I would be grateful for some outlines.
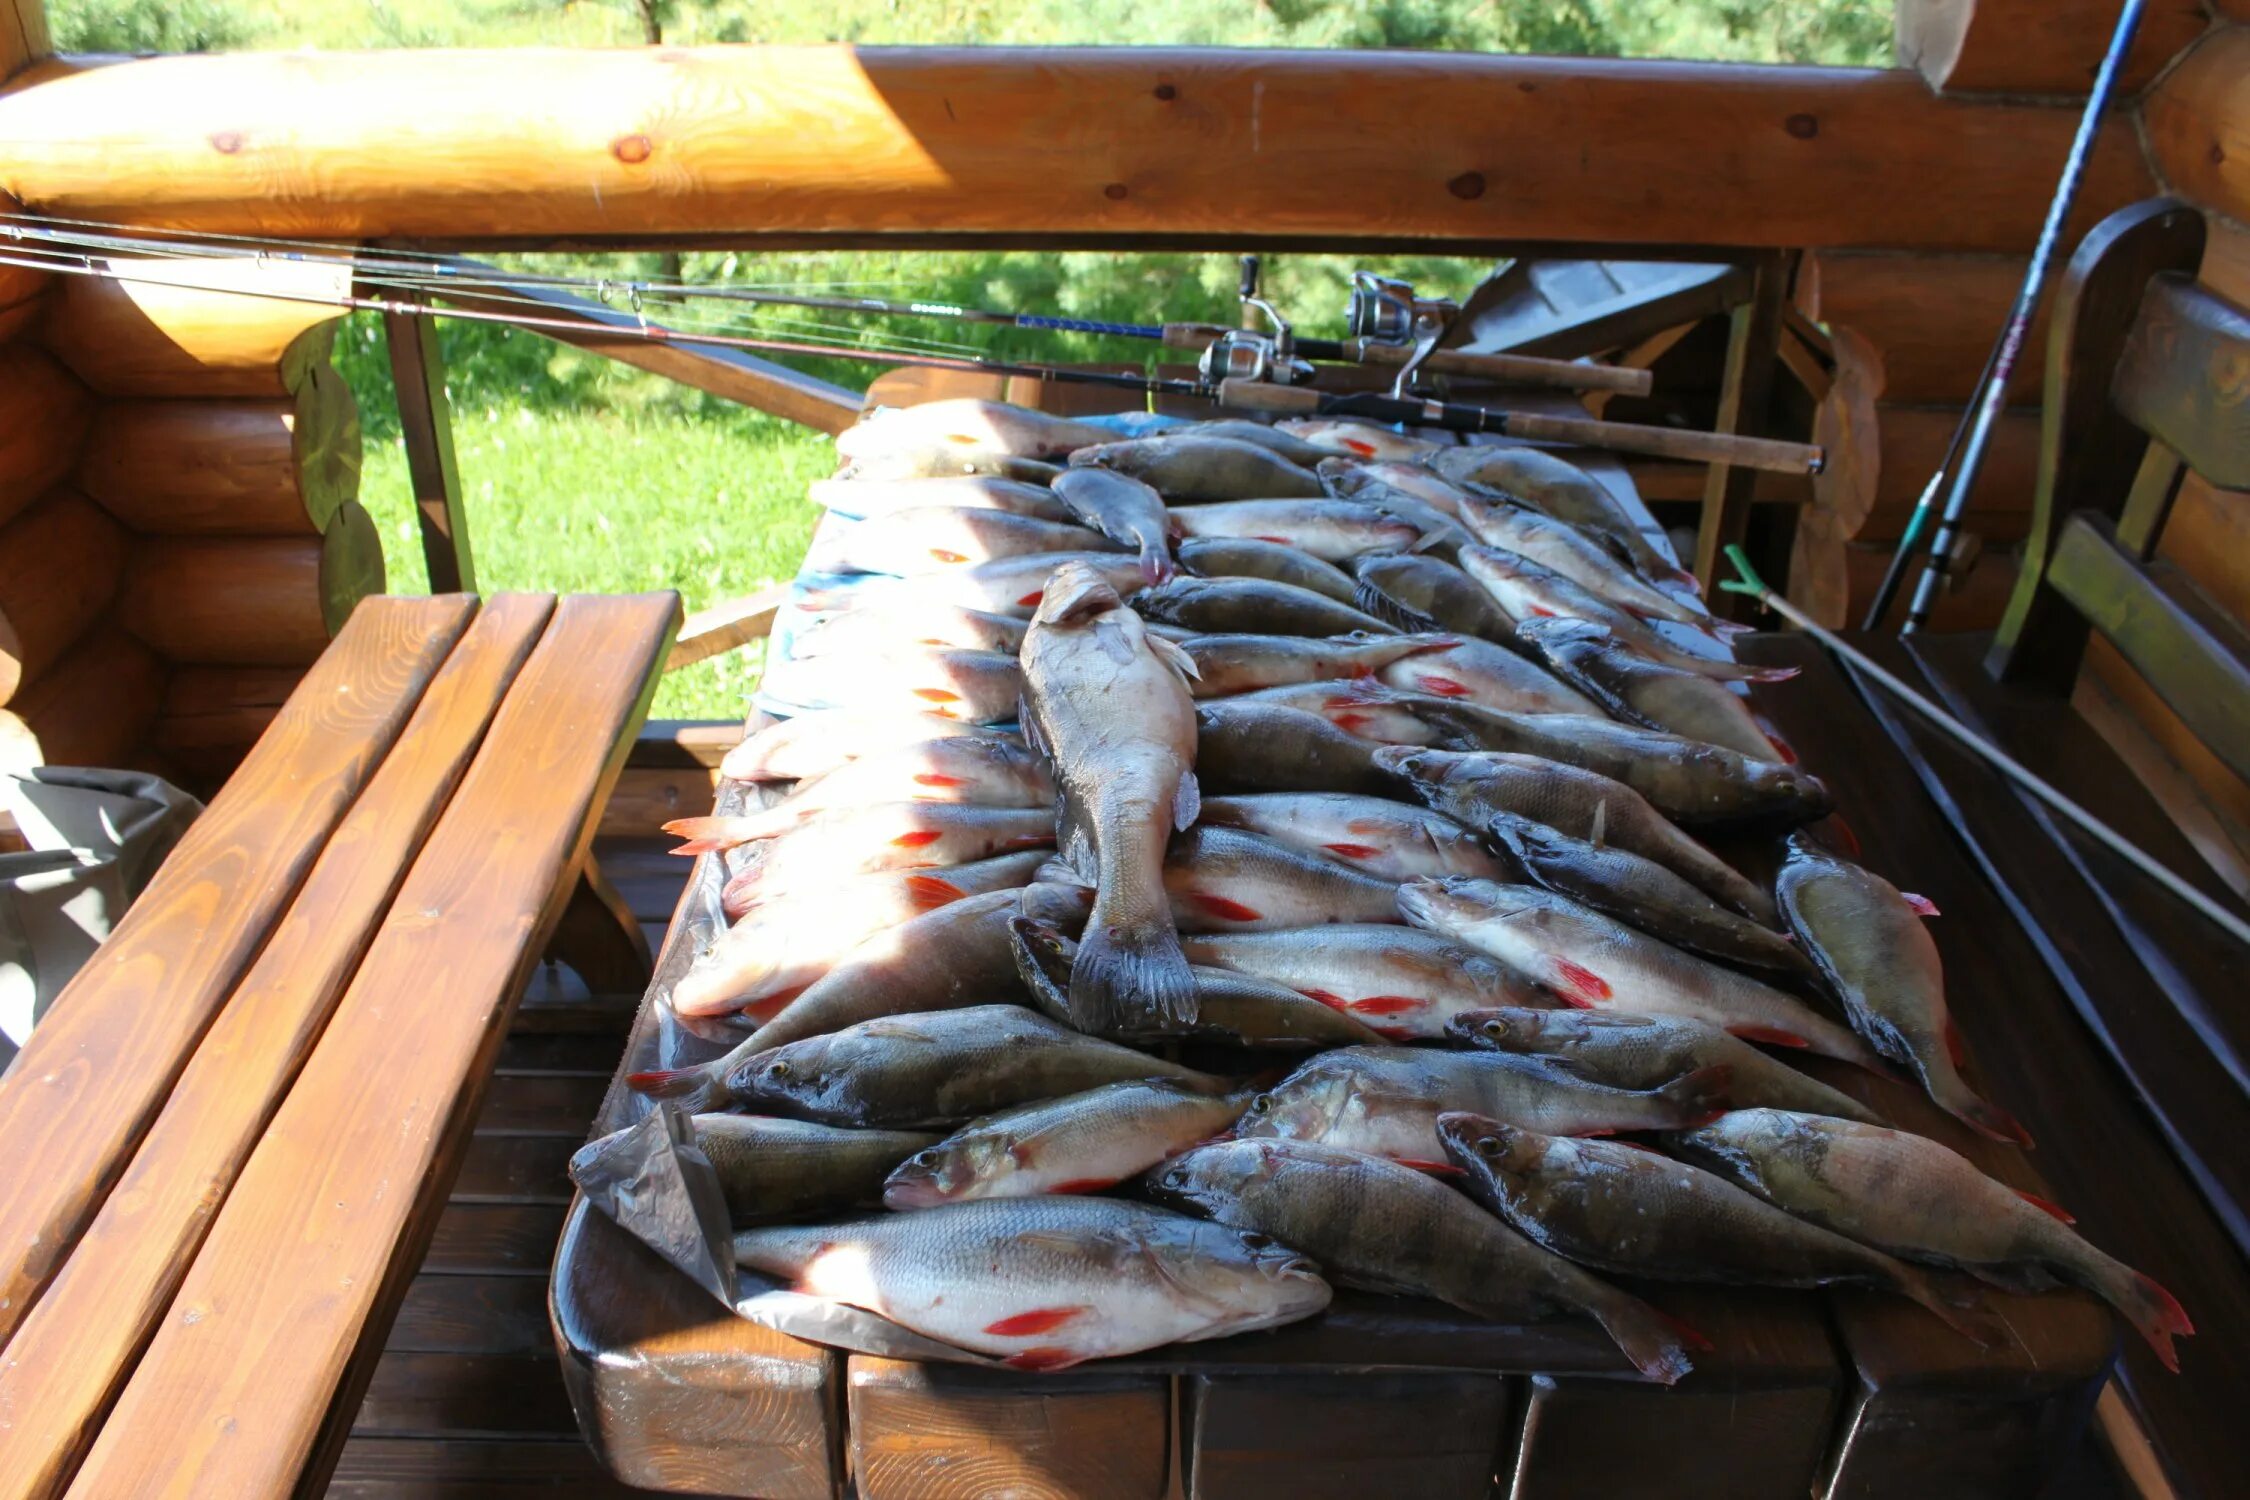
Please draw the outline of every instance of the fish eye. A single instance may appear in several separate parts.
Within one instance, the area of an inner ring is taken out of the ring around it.
[[[1248,1107],[1248,1112],[1257,1115],[1263,1115],[1269,1113],[1272,1107],[1269,1096],[1261,1094],[1253,1098]]]
[[[1239,1238],[1239,1242],[1245,1247],[1253,1251],[1261,1251],[1272,1247],[1276,1243],[1271,1237],[1257,1232],[1245,1232]]]
[[[1508,1027],[1506,1022],[1499,1020],[1488,1020],[1480,1026],[1480,1032],[1486,1037],[1497,1040],[1505,1037],[1508,1033]]]
[[[933,1168],[940,1164],[940,1154],[934,1149],[925,1149],[914,1154],[910,1160],[912,1165],[925,1168]]]
[[[766,1068],[766,1076],[770,1079],[776,1081],[786,1081],[794,1077],[794,1072],[785,1061],[775,1061]]]
[[[1502,1153],[1500,1143],[1497,1138],[1487,1136],[1479,1138],[1473,1147],[1477,1155],[1488,1160],[1497,1159]]]

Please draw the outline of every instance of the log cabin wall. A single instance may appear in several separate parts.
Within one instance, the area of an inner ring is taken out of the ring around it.
[[[166,262],[137,268],[156,281],[120,282],[23,272],[0,286],[0,700],[9,714],[10,762],[143,766],[206,790],[232,769],[361,596],[382,590],[380,540],[356,499],[362,447],[356,404],[327,358],[338,319],[326,309],[264,296],[307,277],[305,269],[276,263],[215,268]]]

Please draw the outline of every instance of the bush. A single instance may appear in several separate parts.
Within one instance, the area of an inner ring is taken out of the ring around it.
[[[50,9],[50,23],[57,50],[74,53],[196,53],[238,48],[255,40],[263,29],[241,9],[218,0],[56,0]]]

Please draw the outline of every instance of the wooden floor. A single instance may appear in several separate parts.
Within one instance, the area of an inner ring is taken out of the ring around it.
[[[619,1485],[601,1470],[581,1441],[562,1385],[545,1307],[548,1270],[570,1194],[565,1163],[585,1138],[622,1047],[639,995],[590,995],[569,970],[548,966],[538,974],[506,1042],[468,1154],[427,1258],[407,1295],[328,1493],[357,1500],[451,1500],[536,1493],[590,1497],[646,1493]],[[658,946],[689,865],[666,854],[667,840],[602,838],[596,856]]]

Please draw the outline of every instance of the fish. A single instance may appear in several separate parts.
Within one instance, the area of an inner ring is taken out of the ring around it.
[[[1341,924],[1301,931],[1241,931],[1185,936],[1182,943],[1193,963],[1219,966],[1284,986],[1361,1023],[1390,1041],[1442,1039],[1452,1018],[1466,1012],[1559,1003],[1550,993],[1479,951],[1411,927],[1377,924]]]
[[[1016,739],[961,736],[931,740],[876,750],[815,777],[803,778],[785,799],[762,810],[738,815],[674,820],[663,825],[664,831],[691,838],[708,833],[714,847],[725,847],[789,831],[812,814],[895,801],[953,802],[998,807],[1032,808],[1052,805],[1053,786],[1043,760]]]
[[[918,647],[854,654],[848,670],[839,671],[836,658],[818,656],[786,658],[768,661],[760,691],[783,702],[820,704],[854,710],[922,712],[979,724],[996,724],[1012,719],[1023,684],[1017,656],[997,651]]]
[[[1325,637],[1234,633],[1193,636],[1181,643],[1197,668],[1193,691],[1198,698],[1222,697],[1291,684],[1371,677],[1406,658],[1450,650],[1459,643],[1454,637],[1353,634]]]
[[[1216,502],[1262,498],[1319,498],[1326,493],[1315,475],[1264,445],[1237,438],[1206,436],[1189,427],[1156,436],[1107,443],[1078,450],[1071,455],[1072,466],[1097,466],[1129,475],[1153,487],[1169,502]]]
[[[1339,791],[1378,795],[1401,791],[1406,783],[1377,764],[1378,745],[1338,728],[1318,715],[1261,700],[1254,695],[1200,702],[1196,707],[1199,778],[1221,792]]]
[[[1257,1047],[1297,1049],[1380,1042],[1381,1035],[1352,1016],[1280,984],[1227,968],[1191,964],[1198,995],[1198,1019],[1184,1035]],[[1032,917],[1018,916],[1010,924],[1018,972],[1041,1012],[1068,1023],[1067,983],[1077,946],[1060,928]],[[1109,1038],[1122,1041],[1169,1040],[1182,1033],[1124,1033]],[[1196,940],[1183,937],[1184,948]]]
[[[1329,457],[1315,469],[1332,497],[1374,505],[1414,525],[1423,535],[1422,549],[1449,558],[1460,545],[1474,544],[1477,538],[1460,523],[1457,501],[1450,497],[1441,502],[1425,498],[1425,486],[1409,488],[1395,485],[1360,461]]]
[[[726,1096],[753,1112],[779,1114],[842,1126],[916,1129],[959,1124],[1010,1107],[1126,1079],[1173,1078],[1225,1093],[1225,1081],[1071,1029],[1014,1004],[986,1004],[935,1012],[887,1015],[758,1052],[739,1061],[725,1076]]]
[[[1046,485],[985,475],[890,480],[848,479],[814,480],[808,490],[813,503],[849,516],[868,518],[900,510],[932,506],[987,509],[1054,522],[1068,522],[1070,515]]]
[[[1498,492],[1556,520],[1594,534],[1617,550],[1632,567],[1653,580],[1694,588],[1695,580],[1654,544],[1600,481],[1584,470],[1544,450],[1529,447],[1484,445],[1443,450],[1426,458],[1426,467],[1445,480]]]
[[[903,1158],[880,1188],[884,1206],[901,1211],[928,1209],[950,1202],[1103,1191],[1229,1129],[1247,1103],[1247,1095],[1215,1095],[1166,1079],[1122,1080],[1076,1094],[1016,1107],[977,1120]]]
[[[1352,466],[1352,471],[1368,480],[1379,482],[1392,491],[1406,494],[1436,509],[1458,522],[1462,516],[1461,503],[1466,489],[1442,477],[1420,460],[1362,459]]]
[[[1879,875],[1832,854],[1801,835],[1791,836],[1775,888],[1782,916],[1857,1030],[1884,1056],[1910,1069],[1937,1105],[1990,1138],[2030,1147],[2029,1133],[2009,1112],[1977,1095],[1959,1075],[1960,1043],[1946,1004],[1941,956],[1923,921],[1937,912],[1924,898],[1906,896]]]
[[[1738,662],[1729,657],[1701,655],[1677,645],[1637,615],[1606,600],[1572,580],[1525,556],[1498,548],[1479,546],[1460,549],[1456,560],[1520,626],[1528,620],[1554,617],[1580,619],[1606,627],[1621,644],[1659,663],[1722,681],[1783,681],[1798,674],[1796,667],[1765,667]]]
[[[880,1201],[887,1176],[905,1159],[941,1139],[932,1133],[845,1129],[806,1122],[728,1113],[703,1113],[691,1117],[694,1144],[711,1163],[725,1199],[731,1224],[746,1226],[847,1209]],[[571,1159],[571,1178],[579,1182],[627,1132],[622,1131],[581,1148]]]
[[[1685,1074],[1723,1065],[1729,1070],[1724,1100],[1735,1109],[1763,1106],[1806,1111],[1881,1125],[1882,1118],[1850,1096],[1804,1074],[1715,1026],[1685,1017],[1582,1010],[1514,1007],[1462,1013],[1448,1021],[1447,1039],[1466,1045],[1542,1057],[1597,1082],[1624,1089],[1648,1089]]]
[[[1605,546],[1569,524],[1512,503],[1488,503],[1471,494],[1463,502],[1463,523],[1487,546],[1523,555],[1566,577],[1608,602],[1639,615],[1699,626],[1709,618],[1702,609],[1649,582]]]
[[[1361,632],[1383,635],[1400,633],[1376,617],[1308,589],[1263,579],[1236,577],[1203,578],[1182,576],[1158,587],[1144,589],[1131,597],[1131,607],[1150,621],[1180,625],[1205,633],[1260,633],[1327,638]]]
[[[795,657],[836,656],[857,652],[885,652],[912,645],[1017,653],[1027,626],[1025,621],[958,606],[930,605],[907,609],[894,606],[854,608],[822,617],[796,634],[790,645]]]
[[[1457,874],[1498,878],[1510,871],[1467,828],[1432,810],[1384,798],[1338,793],[1266,793],[1204,798],[1201,824],[1242,829],[1393,882],[1428,876]]]
[[[1344,562],[1367,554],[1403,551],[1423,543],[1423,531],[1391,510],[1350,500],[1320,499],[1250,499],[1179,507],[1173,514],[1173,523],[1185,536],[1262,540],[1290,546],[1311,556],[1332,562]]]
[[[1647,1090],[1625,1090],[1598,1083],[1542,1057],[1495,1052],[1386,1046],[1333,1049],[1310,1058],[1268,1090],[1253,1097],[1236,1127],[1242,1139],[1280,1137],[1360,1151],[1441,1173],[1450,1171],[1436,1131],[1440,1114],[1468,1109],[1557,1135],[1606,1134],[1622,1130],[1683,1129],[1715,1118],[1724,1111],[1728,1075],[1723,1067],[1684,1075]]]
[[[1833,810],[1833,797],[1820,779],[1797,766],[1750,757],[1724,747],[1589,715],[1511,713],[1457,700],[1415,696],[1406,706],[1437,732],[1445,749],[1528,754],[1598,772],[1634,788],[1665,816],[1693,824],[1802,823],[1813,821]]]
[[[828,810],[814,814],[783,833],[758,841],[756,855],[733,877],[746,897],[751,893],[832,884],[854,876],[899,869],[939,869],[1053,844],[1055,835],[1053,816],[1045,809],[996,808],[969,804],[904,801]]]
[[[1196,422],[1192,430],[1197,436],[1242,441],[1267,449],[1303,468],[1312,469],[1327,455],[1327,451],[1274,427],[1250,420],[1229,418]]]
[[[1218,1222],[1302,1248],[1338,1283],[1392,1294],[1429,1297],[1489,1321],[1512,1322],[1559,1312],[1595,1319],[1646,1379],[1673,1384],[1692,1367],[1676,1328],[1662,1313],[1539,1248],[1453,1191],[1418,1172],[1366,1155],[1300,1141],[1237,1140],[1197,1148],[1154,1171],[1149,1178],[1152,1197],[1206,1214]]]
[[[1427,455],[1441,450],[1441,445],[1369,421],[1346,418],[1309,418],[1285,420],[1275,424],[1278,429],[1333,455],[1366,460],[1419,461]]]
[[[820,775],[862,755],[946,736],[1022,742],[1016,734],[922,712],[819,710],[775,721],[726,751],[719,766],[723,778],[753,782],[796,780]]]
[[[1025,554],[1112,550],[1116,544],[1098,532],[1079,525],[1027,517],[987,508],[933,506],[896,510],[875,518],[838,525],[833,521],[819,530],[803,564],[812,572],[914,575]]]
[[[1491,708],[1524,713],[1601,714],[1601,706],[1516,652],[1489,640],[1466,636],[1454,638],[1453,644],[1396,660],[1376,673],[1379,681],[1397,689],[1445,698],[1457,698]]]
[[[1175,542],[1174,553],[1181,567],[1194,576],[1213,578],[1255,578],[1305,589],[1347,605],[1351,603],[1356,585],[1351,577],[1332,564],[1310,556],[1284,544],[1246,538],[1210,537],[1184,537]]]
[[[987,449],[913,440],[903,435],[895,442],[880,444],[869,440],[866,451],[851,456],[840,477],[857,482],[882,482],[983,476],[1044,485],[1061,471],[1057,464]]]
[[[875,1312],[921,1335],[1031,1371],[1059,1370],[1089,1360],[1283,1325],[1315,1314],[1327,1306],[1332,1292],[1310,1261],[1273,1240],[1140,1204],[1102,1198],[1048,1196],[974,1201],[838,1224],[753,1228],[734,1235],[737,1263],[791,1281],[798,1291]]]
[[[817,909],[845,909],[861,916],[870,934],[957,900],[991,891],[1019,889],[1032,882],[1038,869],[1052,857],[1052,850],[1039,849],[974,861],[939,871],[917,870],[883,871],[838,884],[779,895],[760,892],[755,885],[737,888],[731,881],[722,890],[722,910],[729,921],[738,924],[756,912],[761,921],[796,921],[779,909],[802,903],[820,903]]]
[[[1142,580],[1138,558],[1112,550],[1025,554],[900,578],[882,577],[809,594],[807,603],[817,609],[860,607],[911,609],[934,605],[958,607],[1029,620],[1035,613],[1050,577],[1065,564],[1076,562],[1094,571],[1119,591],[1138,587]]]
[[[1607,914],[1678,947],[1725,962],[1808,977],[1813,972],[1805,951],[1781,934],[1728,909],[1680,875],[1653,860],[1611,844],[1597,845],[1512,813],[1500,813],[1484,826],[1495,847],[1504,852],[1529,882]]]
[[[1167,582],[1177,571],[1169,547],[1174,528],[1162,498],[1154,488],[1128,475],[1096,466],[1071,468],[1054,480],[1053,493],[1079,523],[1138,555],[1144,580],[1151,585]]]
[[[1416,696],[1387,686],[1372,678],[1287,684],[1237,695],[1238,699],[1277,705],[1316,715],[1348,733],[1378,744],[1426,746],[1440,742],[1445,733],[1428,722],[1412,708]]]
[[[1487,828],[1495,815],[1512,812],[1589,843],[1630,851],[1672,870],[1734,910],[1766,924],[1779,924],[1773,898],[1663,816],[1642,795],[1609,776],[1533,756],[1489,752],[1461,753],[1403,748],[1379,750],[1372,756],[1378,768],[1405,781],[1426,804],[1473,829]]]
[[[1444,631],[1504,643],[1512,638],[1514,623],[1476,582],[1454,565],[1431,555],[1362,556],[1356,565],[1356,605],[1401,629],[1414,632]]]
[[[948,445],[1038,459],[1061,459],[1078,449],[1111,441],[1116,435],[1112,429],[1011,404],[975,398],[949,398],[905,406],[877,408],[835,438],[838,453],[849,458],[898,446],[902,442]]]
[[[1702,1169],[1625,1143],[1566,1139],[1467,1112],[1447,1114],[1439,1124],[1440,1137],[1469,1194],[1535,1243],[1580,1264],[1621,1275],[1680,1281],[1803,1287],[1844,1284],[1874,1286],[1910,1298],[1965,1335],[1982,1340],[1973,1323],[1954,1310],[1924,1273],[1870,1247],[1794,1217]]]
[[[1399,907],[1409,923],[1479,948],[1549,988],[1573,1006],[1641,1014],[1681,1015],[1704,1021],[1745,1039],[1811,1051],[1880,1071],[1874,1055],[1855,1034],[1786,993],[1642,934],[1593,910],[1536,887],[1455,879],[1411,882],[1400,888]]]
[[[1784,761],[1789,758],[1769,739],[1743,698],[1708,676],[1658,663],[1619,642],[1605,626],[1576,619],[1532,619],[1517,626],[1516,636],[1551,672],[1599,703],[1605,712],[1622,721],[1721,746],[1759,760]]]
[[[2067,1283],[2109,1301],[2134,1326],[2170,1371],[2179,1370],[2173,1338],[2194,1333],[2191,1321],[2176,1299],[2154,1280],[2106,1255],[2070,1229],[2061,1209],[1989,1177],[1951,1148],[1920,1135],[1856,1122],[1776,1109],[1739,1110],[1695,1130],[1666,1138],[1667,1147],[1805,1221],[1904,1259],[1968,1272],[1994,1285],[2027,1291]]]
[[[1088,569],[1066,565],[1053,578],[1023,647],[1025,736],[1051,762],[1060,795],[1056,820],[1064,855],[1094,880],[1097,895],[1070,987],[1073,1024],[1094,1032],[1147,1023],[1185,1025],[1195,1019],[1195,989],[1178,942],[1164,888],[1164,854],[1171,832],[1192,825],[1198,810],[1197,725],[1190,690],[1194,664],[1177,645],[1146,633],[1139,615],[1124,606],[1114,588]]]
[[[1396,921],[1396,882],[1379,878],[1249,831],[1200,823],[1175,837],[1165,858],[1163,877],[1176,927],[1182,932],[1296,929],[1343,922],[1362,923]]]

